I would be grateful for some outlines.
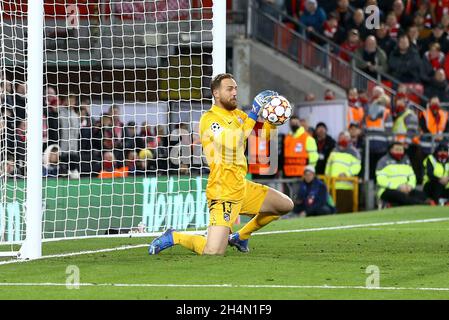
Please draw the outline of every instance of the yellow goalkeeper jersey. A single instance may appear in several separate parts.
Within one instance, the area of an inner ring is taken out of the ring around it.
[[[203,150],[210,168],[210,172],[206,192],[207,199],[233,201],[238,201],[243,200],[246,182],[245,179],[247,172],[247,161],[245,155],[246,141],[256,123],[253,119],[249,118],[246,113],[238,109],[230,111],[217,106],[213,105],[211,109],[202,115],[200,122],[200,133]],[[277,128],[267,123],[263,125],[264,132],[264,136],[269,137],[270,130]]]

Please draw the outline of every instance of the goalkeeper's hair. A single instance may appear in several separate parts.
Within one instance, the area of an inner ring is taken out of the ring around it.
[[[212,79],[211,84],[211,92],[213,97],[213,92],[220,87],[222,80],[227,79],[231,79],[235,80],[234,76],[232,74],[228,73],[222,73],[217,75]]]

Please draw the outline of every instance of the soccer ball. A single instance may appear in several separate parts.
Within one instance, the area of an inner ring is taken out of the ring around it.
[[[263,107],[262,114],[263,119],[274,125],[278,126],[284,124],[291,117],[292,113],[292,108],[289,102],[285,97],[281,96],[272,96],[270,101]]]

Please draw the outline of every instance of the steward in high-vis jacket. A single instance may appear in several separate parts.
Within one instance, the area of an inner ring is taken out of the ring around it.
[[[361,158],[359,153],[355,147],[351,143],[351,138],[348,131],[340,133],[337,143],[337,147],[332,151],[327,162],[325,173],[326,176],[331,177],[355,177],[360,173],[361,167]],[[337,191],[337,199],[336,204],[338,212],[351,212],[353,207],[352,198],[353,183],[350,181],[337,181],[335,183],[335,188]]]
[[[445,202],[449,201],[449,144],[446,142],[442,142],[437,147],[433,154],[429,155],[423,162],[424,168],[424,191],[428,197],[437,202],[441,199],[446,199]]]
[[[287,135],[285,137],[283,141],[283,168],[284,176],[289,177],[302,177],[304,173],[304,170],[307,165],[311,165],[315,167],[319,157],[317,150],[317,145],[315,139],[301,126],[298,118],[293,116],[290,120],[291,132]]]
[[[426,202],[426,196],[423,192],[416,190],[416,177],[408,157],[405,153],[404,145],[400,142],[395,141],[391,144],[387,155],[380,159],[376,168],[376,179],[378,190],[377,194],[378,198],[394,206],[425,204]]]

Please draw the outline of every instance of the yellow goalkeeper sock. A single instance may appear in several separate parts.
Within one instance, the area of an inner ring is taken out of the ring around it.
[[[190,250],[195,252],[200,255],[202,255],[205,247],[206,245],[206,239],[204,236],[194,235],[187,234],[178,232],[174,232],[172,233],[173,237],[173,240],[174,244],[179,244],[184,247]]]
[[[278,219],[280,215],[264,214],[257,214],[256,216],[252,218],[249,222],[238,231],[239,237],[242,241],[243,240],[249,239],[252,233],[260,229],[271,222]]]

